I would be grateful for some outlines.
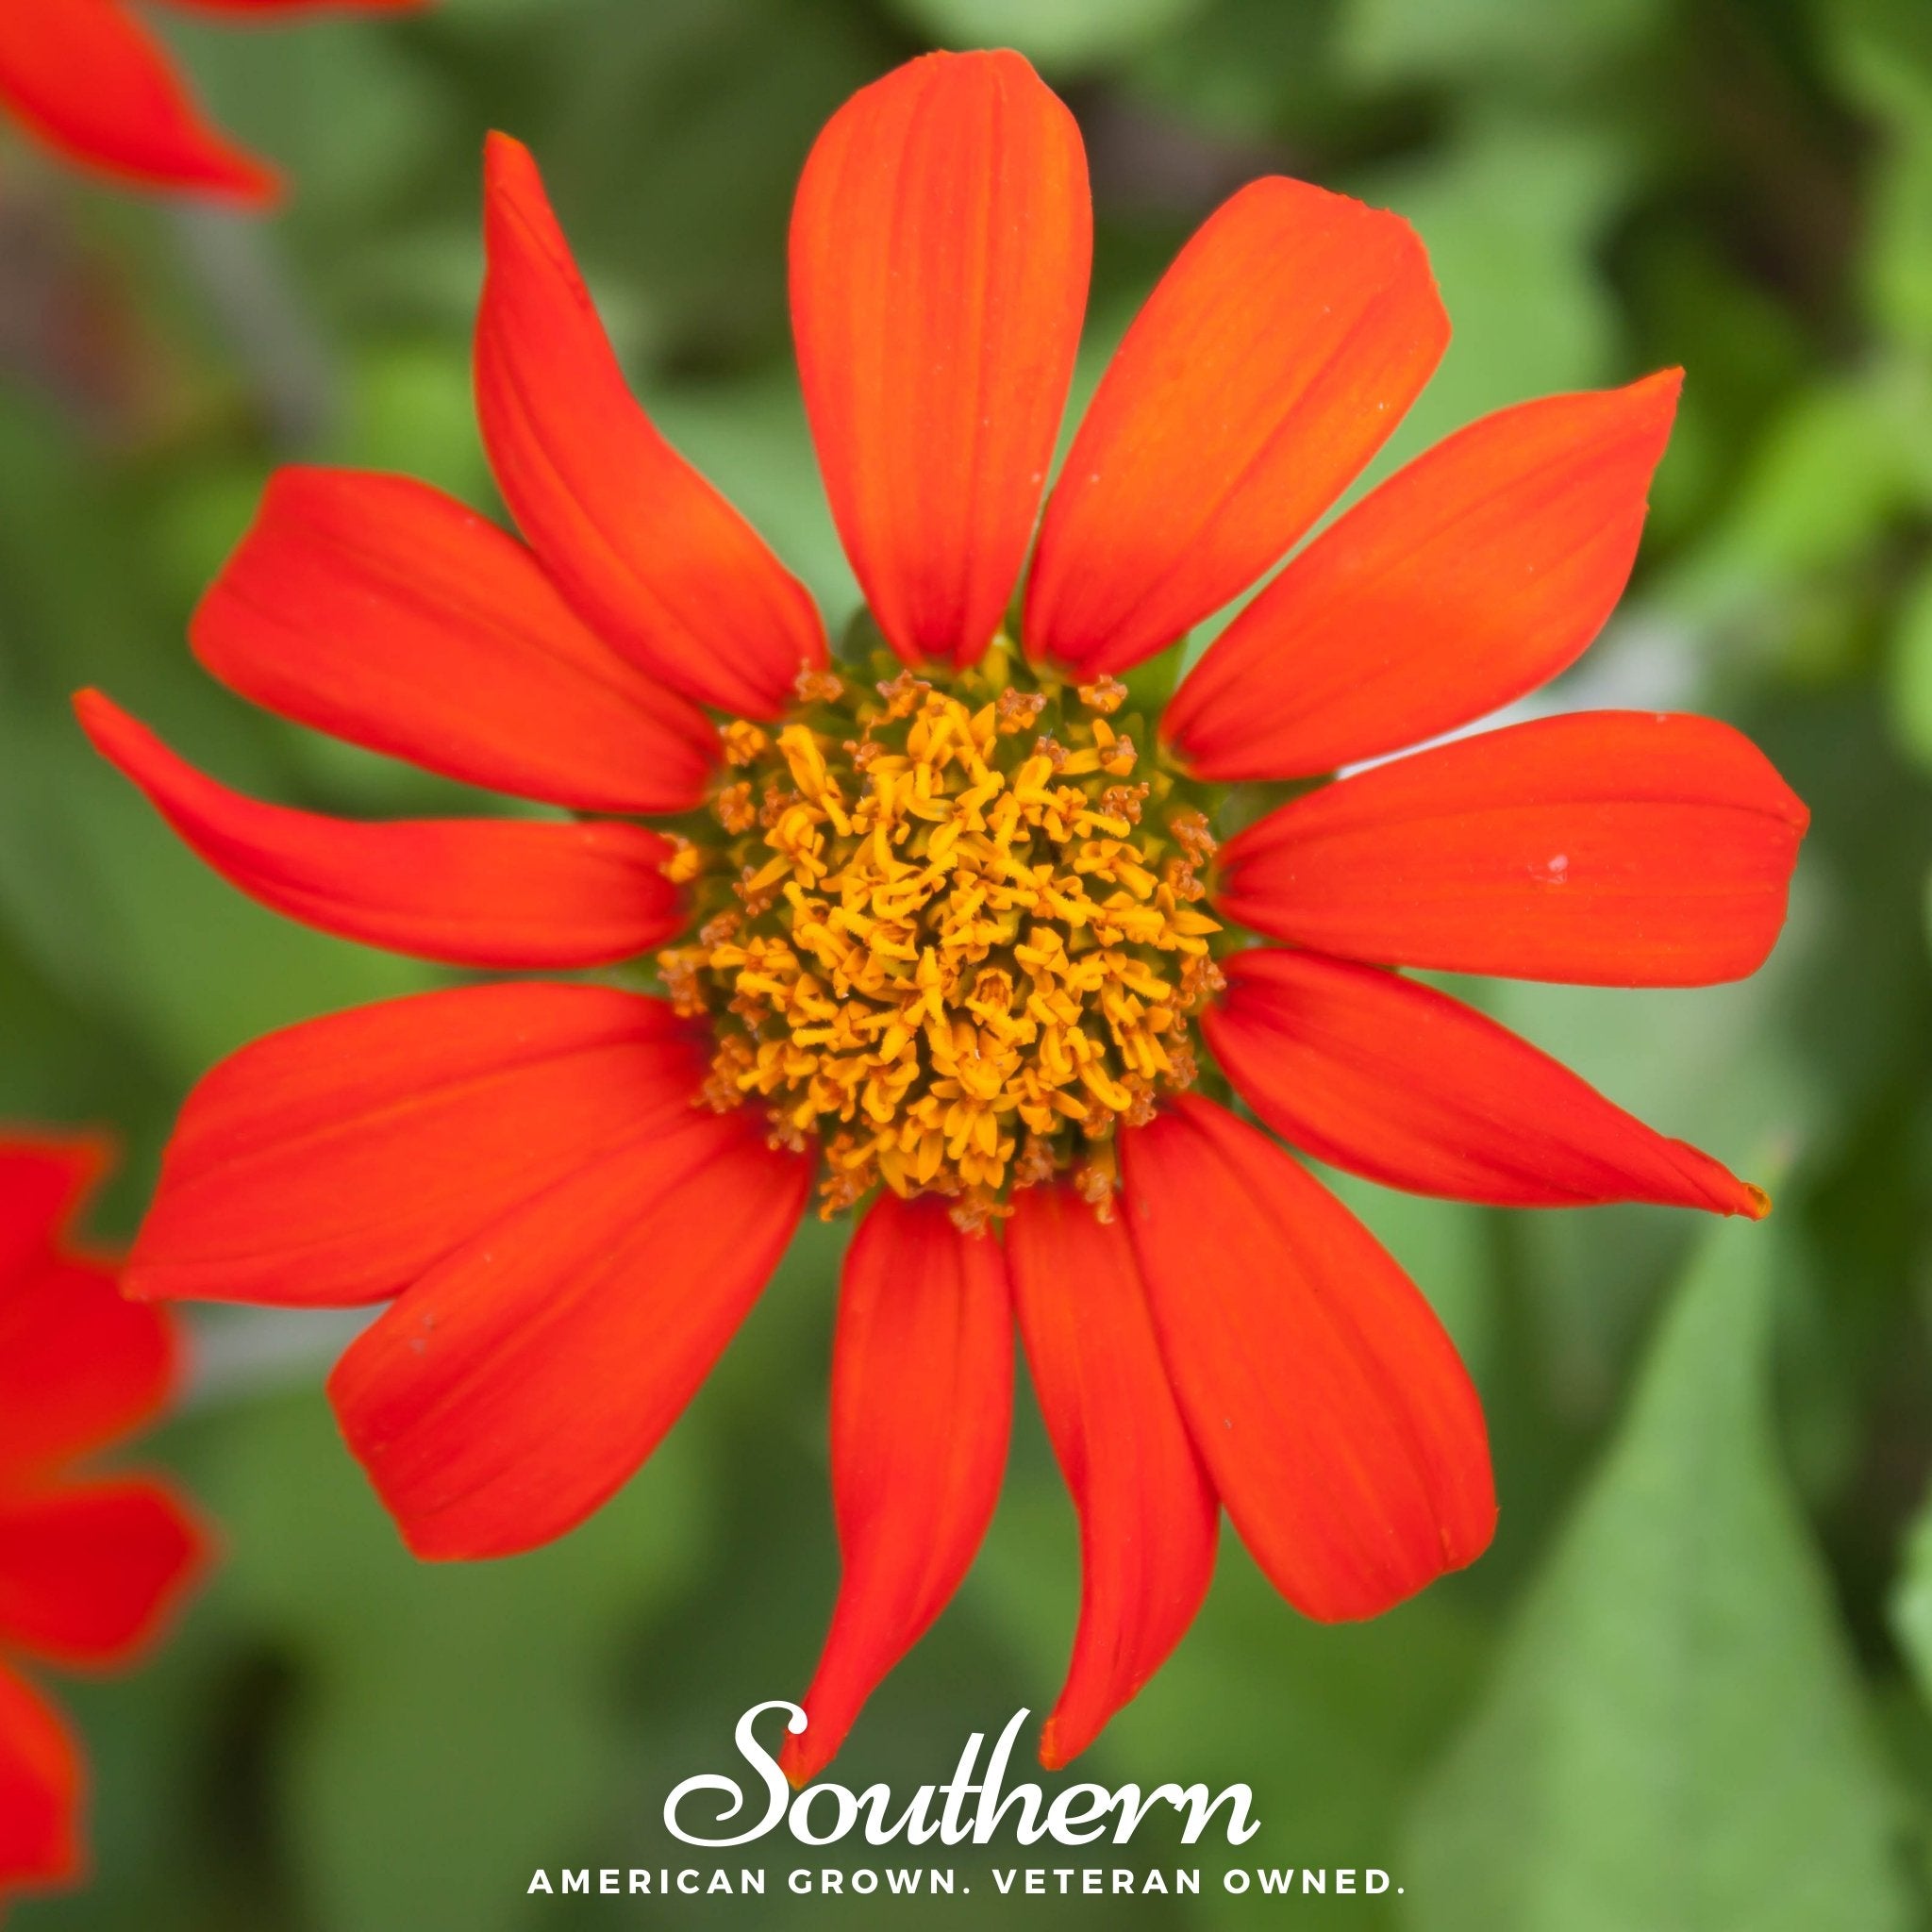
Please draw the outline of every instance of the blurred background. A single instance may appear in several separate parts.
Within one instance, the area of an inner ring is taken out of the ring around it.
[[[1403,1892],[1298,1908],[1424,1932],[1857,1932],[1932,1924],[1932,9],[1918,0],[449,0],[428,16],[263,31],[163,23],[222,123],[289,167],[293,206],[266,225],[121,197],[0,142],[0,1115],[114,1125],[127,1151],[99,1226],[131,1231],[175,1107],[213,1058],[275,1024],[437,982],[439,974],[295,928],[215,881],[81,743],[67,693],[99,682],[217,774],[266,796],[358,814],[440,809],[455,790],[253,713],[192,668],[183,626],[276,462],[295,457],[411,471],[494,510],[470,413],[467,340],[479,273],[477,158],[491,125],[530,142],[638,387],[672,438],[729,491],[841,622],[857,599],[822,505],[788,355],[782,246],[791,185],[815,129],[850,91],[928,44],[1018,44],[1067,95],[1086,130],[1099,214],[1091,323],[1076,404],[1159,268],[1213,203],[1256,173],[1285,170],[1402,210],[1424,236],[1457,331],[1443,368],[1377,471],[1497,405],[1683,363],[1690,376],[1631,594],[1594,651],[1543,701],[1706,708],[1756,735],[1814,810],[1786,942],[1755,981],[1690,994],[1491,986],[1481,1002],[1653,1122],[1774,1187],[1778,1211],[1757,1229],[1640,1209],[1513,1216],[1341,1187],[1443,1311],[1489,1404],[1504,1516],[1490,1557],[1374,1626],[1316,1629],[1275,1600],[1229,1535],[1210,1601],[1181,1652],[1077,1769],[1099,1782],[1251,1782],[1261,1836],[1208,1857],[1202,1898],[1040,1903],[1056,1924],[1217,1924],[1283,1908],[1217,1893],[1223,1863],[1387,1867]],[[18,1910],[31,1932],[508,1932],[543,1923],[907,1924],[906,1906],[787,1895],[790,1865],[868,1861],[766,1841],[763,1901],[526,1900],[534,1867],[692,1863],[658,1822],[673,1782],[729,1763],[736,1715],[807,1681],[837,1580],[823,1440],[835,1234],[813,1227],[668,1445],[617,1503],[559,1547],[494,1567],[413,1566],[334,1434],[319,1384],[345,1332],[332,1318],[196,1309],[194,1379],[183,1415],[140,1454],[175,1465],[225,1528],[226,1563],[168,1647],[139,1675],[71,1690],[95,1764],[93,1889]],[[1027,1395],[998,1522],[958,1602],[874,1701],[834,1773],[849,1785],[942,1778],[968,1731],[1053,1701],[1076,1609],[1075,1529]],[[949,1922],[1010,1915],[968,1848]],[[1155,1835],[1108,1863],[1176,1860]]]

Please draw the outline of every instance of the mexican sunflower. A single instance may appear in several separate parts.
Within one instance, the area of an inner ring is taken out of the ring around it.
[[[835,1318],[830,1453],[843,1581],[788,1768],[802,1780],[830,1759],[869,1692],[952,1596],[989,1523],[1008,1442],[1014,1319],[1082,1524],[1084,1600],[1069,1676],[1041,1740],[1050,1766],[1080,1751],[1178,1641],[1207,1588],[1222,1509],[1289,1601],[1320,1620],[1373,1616],[1484,1549],[1496,1511],[1478,1398],[1428,1303],[1365,1229],[1278,1141],[1400,1188],[1515,1206],[1642,1200],[1757,1215],[1764,1198],[1705,1154],[1651,1131],[1524,1041],[1396,966],[1627,985],[1693,985],[1750,974],[1777,936],[1806,811],[1756,748],[1722,723],[1642,712],[1551,717],[1332,775],[1489,712],[1569,665],[1621,593],[1679,378],[1507,408],[1419,458],[1295,552],[1163,706],[1177,641],[1291,552],[1387,438],[1439,360],[1448,330],[1419,240],[1400,219],[1293,179],[1259,179],[1217,209],[1179,254],[1128,331],[1046,492],[1088,287],[1091,216],[1076,125],[1020,57],[993,52],[915,59],[844,105],[808,156],[792,215],[789,291],[805,398],[830,505],[866,606],[834,657],[812,601],[735,511],[665,443],[629,394],[525,149],[491,141],[475,375],[482,435],[521,540],[416,481],[337,471],[287,470],[195,619],[194,648],[217,678],[289,719],[564,814],[357,824],[238,797],[95,693],[79,700],[92,739],[205,859],[267,905],[336,933],[473,968],[606,970],[590,984],[497,981],[338,1014],[259,1041],[213,1071],[188,1102],[128,1276],[131,1292],[315,1306],[388,1302],[329,1383],[344,1435],[419,1555],[469,1558],[523,1550],[570,1529],[639,1467],[739,1325],[808,1207],[857,1217]]]
[[[256,207],[270,205],[280,195],[279,178],[272,167],[235,144],[208,122],[174,62],[128,0],[0,0],[0,108],[33,138],[71,161],[122,182]],[[245,22],[334,10],[401,11],[424,6],[427,0],[172,0],[179,8]]]
[[[95,1474],[91,1459],[153,1417],[170,1397],[177,1372],[173,1324],[165,1311],[123,1300],[110,1262],[72,1239],[71,1224],[106,1162],[93,1141],[0,1133],[0,1902],[11,1889],[70,1883],[81,1874],[85,1770],[76,1740],[15,1663],[92,1670],[123,1663],[155,1634],[194,1577],[205,1557],[205,1537],[183,1504],[156,1478]]]

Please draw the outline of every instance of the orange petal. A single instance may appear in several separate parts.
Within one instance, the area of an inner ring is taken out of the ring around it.
[[[80,1250],[72,1238],[72,1223],[112,1157],[107,1142],[98,1136],[76,1134],[0,1135],[0,1487],[18,1491],[82,1454],[111,1444],[159,1410],[175,1383],[178,1366],[175,1329],[168,1317],[123,1300],[111,1267]]]
[[[1223,852],[1218,908],[1258,932],[1342,957],[1441,970],[1610,985],[1701,985],[1747,975],[1775,943],[1807,812],[1761,754],[1737,731],[1709,718],[1593,711],[1544,719],[1450,742],[1335,783],[1282,807],[1239,835]]]
[[[1696,1148],[1656,1133],[1554,1059],[1466,1005],[1384,970],[1299,951],[1259,947],[1226,958],[1227,990],[1203,1019],[1208,1043],[1241,1095],[1270,1127],[1315,1158],[1391,1186],[1428,1194],[1515,1207],[1552,1207],[1639,1200],[1757,1218],[1768,1209],[1767,1198]]]
[[[0,1500],[0,1641],[57,1662],[77,1667],[124,1663],[157,1632],[199,1572],[208,1553],[205,1534],[172,1491],[150,1479],[131,1478],[77,1485]]]
[[[1401,219],[1301,182],[1273,177],[1250,184],[1220,208],[1187,244],[1137,317],[1091,405],[1047,506],[1026,595],[1024,632],[1029,655],[1054,657],[1085,672],[1119,671],[1164,647],[1239,593],[1276,561],[1341,491],[1395,426],[1440,360],[1449,331],[1419,240]]]
[[[1232,1523],[1273,1584],[1304,1613],[1325,1622],[1374,1616],[1481,1554],[1492,1535],[1496,1507],[1479,1400],[1449,1340],[1415,1286],[1343,1207],[1267,1138],[1210,1103],[1184,1094],[1149,1125],[1121,1135],[1126,1218],[1174,1389]]]
[[[927,54],[858,92],[825,126],[806,163],[791,221],[790,297],[803,388],[834,517],[868,602],[901,658],[975,662],[1002,619],[1024,558],[1073,372],[1091,267],[1091,220],[1083,147],[1074,118],[1017,53]]]
[[[1191,1623],[1211,1579],[1218,1522],[1218,1501],[1181,1417],[1154,1331],[1131,1241],[1124,1225],[1100,1224],[1090,1206],[1060,1186],[1021,1190],[1007,1225],[1007,1252],[1020,1324],[1044,1420],[1081,1522],[1082,1607],[1068,1678],[1042,1732],[1041,1759],[1051,1771],[1077,1756],[1158,1669]]]
[[[801,1218],[812,1173],[807,1160],[768,1149],[762,1121],[746,1109],[722,1116],[697,1111],[604,1155],[489,1229],[413,1286],[346,1352],[328,1383],[342,1432],[415,1554],[428,1559],[512,1555],[562,1536],[603,1504],[639,1467],[675,1420],[756,1299]]]
[[[523,545],[455,500],[410,478],[291,467],[272,480],[254,525],[197,610],[192,634],[197,656],[212,674],[252,700],[304,724],[469,783],[583,810],[650,814],[684,811],[698,803],[718,756],[717,733],[697,707],[654,684],[586,628]]]
[[[0,1889],[20,1885],[65,1884],[80,1878],[85,1862],[78,1819],[86,1790],[85,1767],[78,1746],[62,1717],[20,1677],[0,1662]]]
[[[26,1133],[0,1131],[0,1285],[22,1267],[38,1267],[50,1257],[112,1159],[112,1148],[105,1138],[94,1134],[46,1132]]]
[[[232,143],[205,119],[164,50],[120,0],[10,0],[0,8],[0,102],[35,137],[65,158],[116,180],[260,207],[276,200],[280,186],[274,171]]]
[[[19,1488],[56,1468],[128,1435],[162,1408],[178,1378],[178,1353],[174,1324],[164,1313],[125,1301],[111,1269],[93,1261],[49,1253],[33,1268],[24,1268],[0,1283],[0,1473],[8,1488]]]
[[[832,1386],[832,1476],[843,1574],[830,1630],[804,1706],[809,1726],[785,1740],[779,1761],[794,1786],[807,1783],[831,1761],[870,1693],[946,1606],[970,1565],[993,1513],[1006,1457],[1012,1395],[1011,1308],[1006,1267],[998,1241],[958,1232],[942,1199],[881,1194],[852,1241],[841,1281]]]
[[[708,1058],[705,1039],[660,1001],[604,987],[503,983],[416,995],[300,1024],[251,1043],[214,1068],[191,1093],[165,1156],[159,1184],[125,1274],[130,1295],[347,1307],[392,1296],[527,1202],[645,1130],[689,1115]]]
[[[147,729],[96,692],[82,692],[75,703],[82,724],[97,749],[139,787],[189,846],[232,884],[275,910],[335,934],[426,958],[497,968],[590,966],[633,958],[671,937],[683,922],[681,897],[660,870],[673,848],[659,834],[630,824],[465,820],[354,823],[256,802],[219,785],[178,758]]]
[[[774,716],[790,702],[797,672],[827,658],[823,625],[809,596],[731,506],[665,441],[631,395],[526,149],[506,136],[492,135],[486,160],[487,273],[475,345],[478,413],[497,481],[517,523],[563,592],[598,634],[663,683],[691,698],[739,715]]]
[[[1322,533],[1239,615],[1183,683],[1162,724],[1163,735],[1199,775],[1221,781],[1310,775],[1400,749],[1464,724],[1522,696],[1569,666],[1591,642],[1620,598],[1638,548],[1650,480],[1669,436],[1682,373],[1672,370],[1620,391],[1552,397],[1494,413],[1436,445]]]

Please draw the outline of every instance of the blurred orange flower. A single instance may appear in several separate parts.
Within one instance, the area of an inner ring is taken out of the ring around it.
[[[156,1634],[194,1580],[208,1555],[208,1540],[184,1502],[155,1477],[97,1474],[88,1465],[94,1454],[131,1434],[163,1408],[177,1381],[174,1324],[165,1312],[122,1299],[110,1262],[72,1240],[71,1222],[106,1164],[105,1149],[92,1140],[0,1134],[0,1897],[13,1887],[69,1883],[81,1874],[85,1765],[79,1746],[59,1716],[15,1666],[25,1661],[92,1671],[126,1662]]]
[[[281,192],[277,175],[269,165],[231,142],[205,118],[168,54],[125,0],[8,0],[0,8],[0,106],[30,135],[72,161],[123,182],[257,207],[272,204]],[[336,10],[404,11],[428,4],[428,0],[172,0],[182,9],[247,21]]]

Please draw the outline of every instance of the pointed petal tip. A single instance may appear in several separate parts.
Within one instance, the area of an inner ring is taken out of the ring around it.
[[[1010,1287],[1001,1244],[966,1238],[954,1227],[942,1198],[883,1193],[860,1222],[843,1263],[835,1339],[831,1395],[832,1480],[841,1568],[839,1596],[812,1682],[801,1705],[811,1715],[808,1730],[790,1748],[791,1765],[808,1774],[829,1762],[872,1692],[941,1613],[965,1577],[992,1517],[1006,1464],[1012,1404],[1013,1346]]]
[[[501,218],[505,211],[500,205],[511,199],[533,194],[545,198],[540,167],[532,148],[519,137],[493,127],[486,133],[483,146],[484,216],[486,225]]]
[[[1081,1606],[1067,1674],[1041,1736],[1041,1762],[1056,1770],[1083,1752],[1157,1672],[1182,1639],[1208,1591],[1217,1542],[1218,1503],[1176,1400],[1125,1224],[1097,1223],[1087,1204],[1065,1186],[1026,1190],[1003,1230],[1022,1336],[1041,1415],[1080,1520]]]
[[[279,208],[287,199],[287,181],[279,169],[250,158],[241,158],[226,186],[216,187],[211,192],[216,199],[228,201],[237,208],[250,212],[268,213]]]
[[[77,722],[96,752],[132,779],[142,740],[149,736],[140,723],[98,688],[86,687],[74,693],[72,704]]]
[[[485,134],[483,150],[486,176],[492,178],[507,169],[531,160],[531,151],[521,139],[501,129],[491,128]]]
[[[1038,1756],[1042,1769],[1050,1773],[1058,1773],[1091,1743],[1094,1733],[1090,1731],[1085,1735],[1065,1725],[1058,1707],[1043,1723],[1040,1737]]]
[[[178,838],[210,869],[271,910],[342,938],[441,961],[507,970],[613,963],[658,945],[683,924],[682,895],[661,870],[668,848],[660,835],[630,820],[485,819],[351,821],[268,803],[233,791],[182,758],[152,731],[95,691],[75,699],[78,719],[95,747],[142,793]]]
[[[1756,1212],[1761,1194],[1695,1145],[1655,1132],[1544,1052],[1449,995],[1387,971],[1303,952],[1258,946],[1229,960],[1226,989],[1204,1018],[1207,1042],[1236,1088],[1269,1127],[1291,1144],[1331,1165],[1411,1192],[1519,1208],[1574,1208],[1628,1200],[1724,1215]]]
[[[268,214],[280,208],[288,199],[288,181],[281,170],[242,149],[226,145],[208,156],[199,173],[173,177],[161,175],[129,180],[124,184],[157,194],[187,196],[238,214]]]
[[[176,166],[127,169],[112,163],[92,162],[120,179],[121,185],[157,196],[178,196],[201,201],[237,214],[258,215],[277,211],[288,200],[288,180],[282,170],[245,149],[211,137],[202,155]],[[75,156],[87,166],[91,158]]]
[[[801,1790],[817,1778],[831,1763],[841,1747],[849,1728],[835,1729],[822,1722],[813,1723],[808,1719],[808,1727],[800,1732],[788,1732],[778,1755],[779,1767],[794,1790]]]
[[[1670,408],[1674,410],[1680,397],[1685,379],[1685,369],[1680,365],[1670,365],[1640,379],[1631,385],[1633,391],[1641,393],[1655,392],[1668,398]]]

